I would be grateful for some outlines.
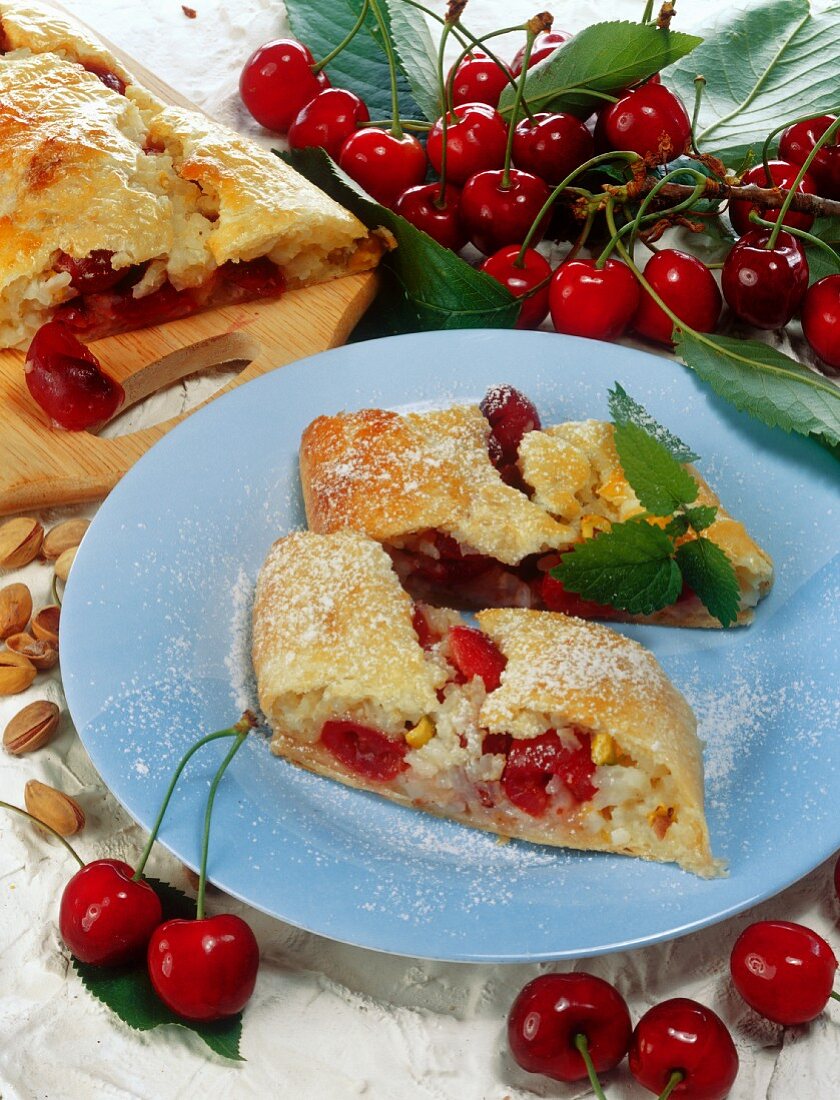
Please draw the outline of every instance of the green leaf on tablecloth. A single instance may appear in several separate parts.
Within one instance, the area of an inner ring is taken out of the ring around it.
[[[699,335],[677,330],[675,352],[716,392],[735,406],[771,426],[813,437],[834,448],[840,443],[840,389],[831,381],[764,343],[721,336]]]
[[[687,60],[681,60],[663,75],[665,83],[676,89],[687,103],[694,103],[694,77],[701,73],[706,80],[696,137],[701,150],[712,152],[733,169],[751,152],[755,161],[759,159],[764,138],[784,120],[808,115],[819,116],[837,107],[840,96],[837,74],[840,51],[840,4],[833,3],[819,13],[812,12],[808,0],[773,0],[733,6],[702,30],[706,41]]]
[[[373,119],[390,118],[392,111],[387,57],[378,38],[378,29],[372,15],[368,15],[365,26],[325,69],[334,86],[350,88],[365,101]],[[317,61],[324,57],[351,31],[361,10],[361,0],[320,0],[314,5],[311,0],[287,0],[285,5],[290,25],[295,36],[306,43]],[[401,73],[398,80],[401,113],[414,118],[420,110],[404,77]]]
[[[587,88],[600,93],[616,94],[629,86],[647,78],[691,52],[703,41],[695,36],[627,21],[615,21],[594,24],[582,30],[529,72],[525,85],[525,97],[532,111],[570,112],[582,118],[588,117],[603,101],[581,90]],[[515,96],[514,89],[509,86],[502,93],[498,110],[509,118]]]
[[[809,245],[807,241],[800,240],[800,244],[805,248],[809,266],[809,285],[829,275],[840,274],[840,221],[836,218],[819,217],[808,232],[830,245],[835,257],[835,260],[823,249],[818,246]]]
[[[699,598],[709,612],[725,627],[736,622],[740,603],[740,589],[737,576],[730,560],[722,548],[708,538],[702,537],[682,544],[676,551],[676,560],[686,584]]]
[[[212,1023],[203,1023],[184,1020],[172,1013],[155,994],[149,977],[144,959],[133,965],[115,968],[98,967],[83,963],[72,957],[72,965],[89,992],[114,1012],[122,1021],[135,1030],[146,1031],[165,1025],[174,1024],[195,1032],[216,1054],[233,1061],[243,1061],[239,1049],[242,1027],[242,1014]],[[176,918],[192,920],[195,916],[195,901],[169,884],[147,876],[146,881],[155,889],[161,900],[164,920]]]
[[[443,247],[391,210],[378,204],[352,180],[318,147],[278,154],[290,165],[354,214],[371,229],[385,227],[393,236],[398,246],[384,257],[380,266],[393,278],[389,296],[371,306],[374,318],[366,323],[368,328],[380,320],[386,333],[482,327],[505,328],[513,327],[522,304],[494,279],[472,267],[453,252]]]

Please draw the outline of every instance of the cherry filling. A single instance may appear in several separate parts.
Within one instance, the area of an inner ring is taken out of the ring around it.
[[[85,70],[96,76],[105,86],[121,95],[125,93],[126,86],[123,80],[119,76],[108,69],[104,66],[91,62],[83,63]]]
[[[25,361],[25,380],[32,397],[54,422],[68,430],[94,429],[114,415],[124,400],[124,391],[118,382],[102,371],[97,357],[81,343],[66,326],[56,320],[41,326],[30,344]]]
[[[421,646],[426,650],[431,649],[436,643],[440,641],[440,637],[432,628],[421,606],[415,605],[413,609],[412,618],[412,624]]]
[[[576,731],[577,747],[572,747],[563,742],[553,729],[532,739],[511,739],[506,762],[501,779],[501,786],[509,800],[521,810],[533,817],[543,816],[551,806],[552,794],[548,788],[555,778],[561,781],[577,804],[585,802],[593,797],[597,789],[592,782],[595,765],[591,757],[591,737],[583,731]]]
[[[177,290],[167,281],[158,289],[142,297],[134,297],[132,290],[143,276],[146,264],[116,270],[110,265],[113,253],[106,250],[97,250],[79,261],[61,252],[54,266],[57,271],[68,271],[71,275],[71,285],[79,294],[56,310],[55,316],[73,331],[90,339],[164,323],[187,316],[214,305],[227,305],[259,298],[279,297],[285,289],[283,270],[264,257],[238,263],[229,261],[213,272],[209,279],[199,287]]]
[[[488,692],[494,691],[500,685],[502,673],[506,666],[507,660],[490,638],[477,629],[461,625],[452,627],[449,631],[449,642],[450,658],[457,671],[459,682],[467,682],[476,676],[481,678]]]
[[[404,741],[394,741],[378,730],[345,720],[331,720],[324,723],[319,740],[337,760],[350,770],[369,779],[383,781],[392,780],[408,766],[403,759],[409,747]]]

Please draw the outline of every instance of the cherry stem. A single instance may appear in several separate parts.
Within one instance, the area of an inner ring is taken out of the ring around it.
[[[607,1100],[602,1088],[589,1052],[586,1034],[579,1033],[575,1036],[574,1045],[580,1054],[585,1064],[591,1085],[597,1100]]]
[[[810,121],[815,117],[812,113],[808,115],[801,116],[783,123],[767,135],[762,148],[762,160],[767,178],[770,179],[769,158],[769,148],[773,139],[784,130],[799,123]],[[835,115],[840,114],[840,106],[832,108],[825,113],[829,115]]]
[[[428,132],[433,128],[432,124],[421,120],[407,119],[400,119],[400,124],[404,130],[415,131],[421,133]],[[359,128],[373,127],[386,128],[391,128],[394,124],[394,119],[381,119],[379,120],[372,120],[357,124]]]
[[[58,577],[54,572],[51,586],[51,590],[53,597],[53,601],[60,609],[62,605],[62,601],[58,591]]]
[[[695,137],[701,104],[706,84],[706,79],[701,73],[694,77],[695,95],[695,99],[693,113],[691,123],[691,146],[696,155],[700,155],[699,148]]]
[[[801,166],[789,189],[781,208],[774,227],[765,246],[769,250],[775,247],[783,221],[792,201],[793,196],[811,164],[820,150],[837,132],[840,127],[840,118],[837,118],[819,138]]]
[[[792,236],[801,239],[809,244],[822,250],[830,257],[840,271],[840,257],[830,244],[810,232],[788,225],[784,227],[784,231]],[[753,224],[772,230],[775,224],[766,219],[761,218],[755,210],[750,210],[749,221]]]
[[[510,173],[512,157],[512,147],[520,109],[523,101],[525,83],[527,76],[529,62],[536,34],[529,23],[526,27],[526,41],[522,61],[522,68],[517,83],[511,117],[509,122],[502,179],[499,187],[503,190],[510,188]]]
[[[636,161],[640,159],[637,153],[630,151],[613,151],[599,154],[580,165],[555,187],[536,216],[521,246],[515,265],[522,266],[523,257],[543,219],[547,214],[558,197],[577,177],[593,167],[618,157],[631,161]]]
[[[13,804],[0,800],[0,807],[7,809],[27,818],[37,826],[48,831],[58,839],[75,859],[78,863],[80,867],[84,867],[85,863],[69,842],[55,829],[50,825],[26,811],[26,810]]]
[[[245,711],[242,718],[233,728],[236,739],[218,769],[210,787],[206,806],[196,907],[196,920],[202,920],[204,916],[204,906],[206,882],[206,872],[209,844],[209,837],[213,806],[218,785],[226,769],[241,746],[250,730],[257,724],[255,716],[249,711]]]
[[[578,254],[585,244],[594,223],[595,214],[593,210],[589,210],[579,234],[568,254],[564,258],[564,263],[574,259]]]
[[[340,53],[345,49],[363,26],[369,10],[369,0],[364,0],[360,13],[353,27],[339,44],[317,63],[311,67],[313,73],[317,74]]]
[[[438,78],[443,104],[443,110],[441,118],[441,133],[442,137],[441,152],[440,185],[436,201],[439,205],[445,203],[445,193],[447,162],[448,131],[450,108],[450,96],[444,70],[444,54],[446,41],[453,28],[453,24],[444,21],[444,28],[441,34],[437,58],[438,68]],[[457,116],[453,105],[451,109],[453,120],[457,120]]]
[[[402,0],[408,5],[420,11],[428,17],[445,26],[449,25],[453,27],[453,33],[461,46],[463,47],[467,45],[467,37],[471,37],[466,30],[458,24],[450,23],[442,16],[415,0]]]
[[[194,754],[205,745],[215,740],[238,735],[238,724],[215,732],[203,737],[190,747],[183,756],[171,778],[152,829],[138,863],[133,877],[133,881],[139,881],[156,839],[170,801],[178,781],[185,767]]]
[[[388,61],[392,104],[392,113],[393,117],[390,132],[395,138],[400,139],[404,136],[400,120],[398,87],[397,80],[397,62],[392,43],[385,20],[379,7],[378,0],[367,0],[378,26],[382,39],[382,45]]]
[[[487,47],[486,42],[491,38],[522,31],[525,27],[521,24],[492,32],[480,38],[471,35],[460,22],[456,22],[456,26],[469,38],[470,44],[462,50],[451,67],[447,83],[446,104],[452,104],[454,82],[458,68],[473,48],[479,47],[487,56],[505,75],[508,82],[516,90],[518,83],[505,64]],[[532,117],[527,104],[523,102],[522,106],[528,117]]]
[[[577,94],[588,96],[611,103],[618,103],[618,98],[613,95],[584,86],[571,85],[560,88],[554,88],[532,99],[523,99],[521,106],[522,110],[532,118],[532,111],[539,108],[543,101],[551,101],[561,94],[573,91]],[[500,114],[504,117],[513,109],[513,105],[498,109]]]
[[[629,253],[633,254],[637,235],[643,223],[660,219],[665,215],[678,213],[690,207],[703,193],[707,177],[696,169],[682,168],[667,173],[644,197],[634,218],[619,230],[619,237],[630,232]],[[689,173],[695,177],[695,186],[693,192],[685,200],[666,210],[655,211],[653,214],[645,216],[645,212],[652,201],[667,184],[683,173]],[[615,241],[610,241],[606,248],[607,256],[612,251]]]
[[[658,1098],[658,1100],[667,1100],[674,1090],[684,1079],[684,1072],[677,1070],[673,1070],[666,1086]]]
[[[834,990],[832,990],[829,996],[834,999],[840,1001],[840,993]]]
[[[647,0],[641,21],[643,25],[652,21],[653,8],[654,0]]]

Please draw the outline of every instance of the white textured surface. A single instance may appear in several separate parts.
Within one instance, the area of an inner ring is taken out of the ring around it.
[[[243,1048],[248,1063],[233,1067],[214,1058],[199,1041],[174,1027],[138,1036],[89,997],[71,972],[58,941],[55,921],[59,894],[73,867],[57,846],[42,839],[16,818],[0,813],[0,1094],[5,1100],[167,1098],[201,1094],[327,1100],[362,1096],[383,1100],[524,1100],[528,1097],[591,1097],[588,1086],[565,1086],[520,1072],[506,1055],[505,1012],[522,984],[547,966],[490,967],[419,962],[342,946],[296,930],[211,893],[209,903],[247,914],[264,951],[256,995],[246,1011]],[[753,919],[772,917],[801,921],[837,944],[840,909],[833,896],[829,866],[824,866],[793,888],[748,914],[673,943],[586,961],[577,966],[614,981],[629,1002],[634,1019],[655,1002],[678,994],[697,998],[720,1012],[734,1034],[742,1067],[731,1096],[737,1100],[798,1100],[811,1094],[829,1096],[840,1094],[840,1011],[835,1003],[812,1026],[785,1030],[761,1020],[732,992],[726,966],[730,948],[739,931]],[[176,0],[64,0],[73,11],[211,113],[240,128],[249,129],[235,92],[240,65],[251,49],[283,30],[282,6],[275,0],[190,0],[198,18],[187,19]],[[37,754],[19,759],[0,753],[0,798],[20,804],[25,780],[38,777],[78,796],[89,818],[77,846],[87,859],[109,854],[135,859],[144,838],[104,789],[65,716],[58,740]],[[643,0],[613,0],[608,12],[594,0],[553,5],[557,25],[573,30],[602,17],[639,18]],[[522,0],[473,0],[468,21],[479,30],[533,14]],[[39,678],[26,695],[0,700],[0,728],[29,699],[48,697],[63,702],[58,674]],[[37,607],[51,601],[47,566],[34,564],[0,581],[23,580],[31,586]],[[607,1094],[616,1100],[646,1096],[622,1068],[607,1079]],[[185,887],[184,871],[174,859],[158,851],[150,872]],[[724,3],[708,0],[703,5],[683,3],[678,26],[685,29]],[[184,395],[169,394],[164,409],[170,413]],[[49,526],[68,513],[42,517]],[[154,404],[145,415],[160,418]]]

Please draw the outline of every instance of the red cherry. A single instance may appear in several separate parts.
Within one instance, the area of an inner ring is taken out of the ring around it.
[[[478,629],[465,626],[455,626],[450,628],[448,636],[450,655],[453,664],[466,682],[477,676],[481,678],[488,692],[493,691],[500,686],[501,676],[507,664],[507,660],[492,640]]]
[[[742,184],[763,187],[778,187],[789,189],[800,169],[798,165],[779,160],[771,161],[769,163],[771,180],[768,181],[763,164],[756,165],[742,175]],[[761,208],[744,200],[729,200],[729,216],[735,232],[742,235],[755,226],[749,220],[750,212],[754,210],[767,221],[774,222],[778,220],[778,213],[774,210]],[[808,231],[812,225],[814,220],[811,215],[789,210],[782,224]],[[816,193],[816,185],[810,174],[806,173],[797,188],[798,193]]]
[[[356,131],[345,140],[339,155],[339,165],[377,201],[386,206],[391,206],[405,190],[422,182],[426,173],[426,156],[422,146],[413,136],[406,134],[399,138],[390,133],[374,126]]]
[[[420,605],[415,604],[413,608],[412,617],[412,625],[417,635],[419,644],[425,649],[430,649],[440,641],[440,636],[433,630],[423,609]]]
[[[143,954],[154,930],[160,923],[162,915],[160,898],[146,881],[133,881],[134,871],[127,863],[113,859],[100,859],[85,865],[68,882],[62,894],[59,916],[59,928],[62,939],[75,958],[82,962],[98,966],[119,966]]]
[[[495,109],[484,103],[466,103],[447,115],[446,168],[446,180],[460,185],[479,171],[499,167],[504,163],[507,140],[507,126]],[[429,134],[426,148],[430,163],[439,174],[442,168],[443,129],[442,120],[438,118]]]
[[[552,272],[550,264],[539,252],[531,248],[526,249],[521,266],[517,266],[516,261],[521,247],[514,244],[500,249],[482,263],[480,269],[490,275],[508,289],[515,297],[522,297],[542,284],[541,289],[524,299],[515,327],[519,329],[537,329],[548,312],[548,282]]]
[[[822,116],[789,126],[782,134],[779,141],[779,155],[781,159],[800,166],[804,163],[817,141],[836,120],[835,116]],[[815,182],[819,195],[834,199],[840,199],[840,147],[835,136],[834,143],[822,146],[811,163],[808,170]]]
[[[643,1087],[656,1094],[663,1092],[675,1071],[684,1075],[670,1095],[688,1100],[724,1100],[737,1076],[739,1064],[737,1052],[729,1032],[722,1020],[709,1008],[691,999],[674,998],[655,1005],[644,1014],[637,1024],[630,1043],[629,1068],[633,1076]]]
[[[480,404],[480,410],[490,425],[492,436],[497,446],[501,461],[505,464],[516,463],[519,446],[524,435],[529,432],[541,429],[540,417],[534,404],[523,394],[507,383],[490,386]]]
[[[560,1081],[571,1082],[587,1078],[588,1072],[584,1059],[575,1045],[576,1036],[582,1035],[586,1038],[588,1051],[597,1073],[607,1072],[620,1063],[627,1051],[632,1029],[629,1011],[625,1001],[614,987],[602,979],[584,972],[539,975],[525,986],[514,1001],[508,1017],[508,1041],[512,1055],[519,1066],[529,1072],[540,1073]]]
[[[714,332],[722,309],[721,293],[710,270],[696,257],[675,249],[663,249],[650,258],[644,270],[645,277],[662,299],[686,325],[699,332]],[[647,293],[643,291],[633,322],[633,329],[643,337],[668,346],[672,345],[672,321]]]
[[[548,787],[556,780],[561,781],[576,802],[584,802],[592,798],[598,789],[591,782],[595,767],[591,755],[591,742],[588,734],[577,731],[577,747],[563,741],[553,729],[543,734],[529,739],[515,739],[512,743],[501,779],[502,788],[511,802],[530,816],[539,817],[546,813],[550,806],[552,794]]]
[[[801,318],[804,335],[812,348],[823,361],[832,367],[840,367],[840,275],[831,275],[817,281],[806,291],[801,312]]]
[[[553,612],[557,612],[583,619],[597,619],[610,618],[615,615],[615,609],[583,598],[575,593],[566,591],[562,583],[549,573],[545,573],[540,581],[539,590],[539,596],[546,609]]]
[[[542,32],[538,33],[534,40],[528,66],[529,70],[541,61],[550,56],[562,45],[571,39],[572,34],[561,30]],[[525,50],[524,44],[514,56],[511,66],[511,71],[514,76],[521,74]]]
[[[239,90],[242,101],[255,120],[267,129],[285,133],[303,107],[321,91],[331,85],[324,71],[313,73],[314,58],[307,47],[295,39],[281,38],[259,47],[247,60],[240,75]]]
[[[823,1010],[831,994],[838,962],[829,944],[818,934],[801,925],[785,921],[759,921],[748,926],[737,939],[730,955],[730,970],[733,982],[744,1000],[760,1014],[773,1021],[787,1026],[806,1023],[817,1017]]]
[[[686,110],[680,98],[661,84],[649,81],[626,94],[602,112],[599,121],[608,146],[613,149],[635,151],[652,164],[666,163],[685,153],[690,144],[691,124]]]
[[[578,167],[594,155],[594,141],[589,131],[581,121],[569,114],[538,113],[532,119],[525,118],[515,128],[512,154],[514,163],[520,168],[540,177],[553,185],[558,184]]]
[[[345,720],[330,720],[324,724],[320,737],[321,742],[329,752],[348,768],[370,779],[389,782],[407,766],[403,759],[408,747],[404,741],[391,739],[378,730]]]
[[[770,250],[765,246],[773,230],[757,227],[740,238],[727,255],[722,272],[722,292],[729,306],[740,319],[761,328],[773,329],[785,326],[797,310],[808,287],[809,269],[804,250],[793,236],[781,230],[775,246]]]
[[[95,293],[110,289],[123,279],[129,272],[130,268],[114,269],[110,263],[114,253],[107,250],[94,250],[84,259],[75,259],[62,251],[54,264],[54,270],[61,272],[69,272],[71,276],[70,285],[81,294]]]
[[[297,149],[315,146],[323,147],[333,160],[337,160],[342,146],[347,137],[356,131],[358,125],[369,120],[368,108],[358,96],[348,90],[337,88],[327,88],[319,93],[302,107],[289,128],[288,139],[290,147]]]
[[[283,293],[286,283],[282,268],[265,257],[260,257],[249,261],[228,261],[219,268],[219,274],[225,282],[237,287],[252,298],[274,297]]]
[[[639,284],[629,267],[619,260],[608,259],[602,268],[597,268],[594,259],[577,259],[562,263],[555,271],[549,290],[549,297],[552,322],[557,332],[603,340],[615,340],[625,332],[637,310],[640,300]]]
[[[838,901],[840,901],[840,854],[835,862],[834,873],[834,888]]]
[[[148,971],[155,992],[175,1014],[191,1020],[213,1021],[236,1014],[243,1008],[253,993],[259,962],[259,948],[252,930],[244,920],[233,914],[221,914],[197,920],[173,919],[160,924],[149,941],[147,956]]]
[[[509,173],[509,186],[502,187],[503,169],[478,172],[464,184],[461,201],[461,217],[469,239],[479,251],[488,256],[507,244],[521,244],[551,192],[543,180],[528,173],[513,169]],[[535,242],[542,238],[548,219],[546,215],[532,240]]]
[[[510,68],[503,62],[499,65],[485,54],[479,51],[473,51],[458,66],[452,86],[452,102],[454,106],[469,103],[484,103],[496,108],[502,92],[509,82]]]
[[[466,243],[466,236],[460,221],[460,189],[447,183],[444,190],[443,203],[439,202],[441,189],[438,182],[410,187],[398,197],[394,205],[394,210],[443,246],[458,253]]]
[[[84,430],[95,429],[111,417],[121,405],[125,395],[120,384],[103,372],[96,356],[78,340],[68,326],[59,321],[52,321],[42,326],[36,333],[27,352],[24,369],[27,387],[36,402],[57,425],[68,430]]]

